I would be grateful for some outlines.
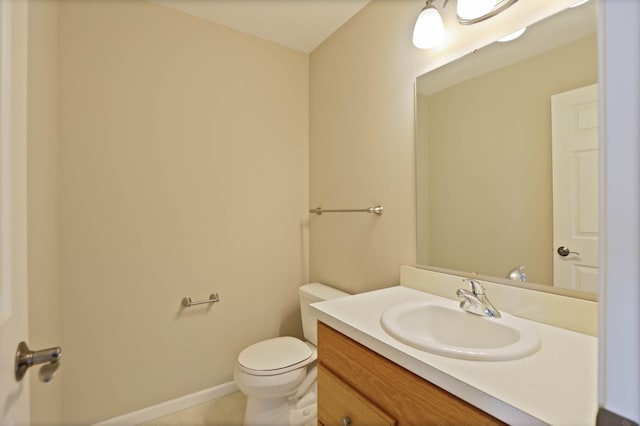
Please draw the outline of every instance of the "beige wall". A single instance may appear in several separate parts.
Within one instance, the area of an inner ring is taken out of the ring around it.
[[[430,233],[429,226],[429,193],[428,189],[429,185],[429,168],[421,166],[429,162],[427,138],[429,129],[428,125],[429,123],[428,97],[420,95],[416,89],[416,111],[415,116],[416,124],[415,133],[416,177],[416,240],[416,263],[424,265],[428,264],[426,260],[430,259],[428,242]]]
[[[413,24],[424,2],[419,0],[375,0],[312,52],[310,62],[310,188],[311,205],[336,208],[363,207],[379,203],[385,206],[384,216],[328,214],[310,219],[310,279],[326,282],[351,292],[370,290],[398,283],[400,264],[414,264],[416,260],[414,120],[414,85],[415,77],[463,55],[501,36],[540,19],[571,4],[570,0],[523,3],[483,25],[463,26],[449,21],[456,18],[451,5],[444,10],[448,36],[445,46],[431,50],[419,50],[411,44]]]
[[[308,194],[308,56],[147,2],[133,0],[124,2],[102,1],[62,1],[59,10],[59,139],[60,291],[64,357],[62,414],[64,424],[85,424],[106,419],[230,381],[236,357],[242,348],[261,339],[286,334],[301,335],[296,287],[308,281],[306,227]],[[221,304],[181,310],[182,296],[205,300],[212,291],[220,293]]]
[[[597,37],[593,35],[518,63],[464,82],[427,97],[428,109],[428,159],[418,167],[428,169],[429,219],[420,217],[417,226],[425,219],[429,222],[427,240],[429,257],[418,258],[420,263],[504,278],[509,270],[524,264],[529,281],[549,285],[553,283],[551,112],[550,96],[597,82]],[[427,123],[419,121],[419,128]]]
[[[382,216],[361,213],[329,214],[310,218],[311,279],[331,284],[349,292],[359,292],[387,286],[398,282],[399,266],[415,262],[415,221],[413,117],[413,80],[411,69],[418,65],[412,56],[413,48],[405,36],[415,12],[408,2],[374,1],[311,53],[310,65],[310,176],[311,206],[330,208],[361,208],[382,204],[385,209]]]
[[[62,340],[60,328],[60,303],[58,277],[58,192],[57,135],[58,131],[57,112],[58,93],[57,88],[58,39],[57,34],[58,11],[57,2],[48,0],[33,0],[29,3],[28,66],[28,143],[27,147],[28,163],[27,179],[28,213],[28,242],[29,346],[36,350],[60,345]],[[58,374],[53,381],[45,385],[38,380],[36,368],[29,375],[31,382],[31,423],[35,425],[44,424],[61,424],[61,391],[64,374]]]

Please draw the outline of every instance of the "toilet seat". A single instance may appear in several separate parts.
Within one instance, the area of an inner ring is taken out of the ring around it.
[[[246,348],[239,354],[237,365],[240,370],[248,374],[262,376],[276,375],[285,373],[302,367],[310,363],[316,359],[317,355],[305,342],[293,337],[278,337],[259,342]]]

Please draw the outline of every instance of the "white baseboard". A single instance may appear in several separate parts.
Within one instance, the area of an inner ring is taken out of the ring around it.
[[[238,391],[236,384],[232,381],[188,395],[120,416],[98,423],[94,426],[128,426],[135,425],[149,421],[175,413],[209,401],[217,399],[232,393]]]

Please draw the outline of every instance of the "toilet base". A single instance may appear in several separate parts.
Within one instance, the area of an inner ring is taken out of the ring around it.
[[[310,389],[303,397],[297,400],[285,397],[271,398],[248,398],[245,414],[244,426],[304,426],[314,421],[317,416],[317,397],[314,389]]]
[[[296,402],[292,402],[289,411],[289,426],[295,426],[316,425],[317,413],[317,390],[315,391],[310,391],[304,396]]]
[[[289,407],[288,398],[284,397],[274,398],[254,398],[248,397],[244,421],[244,426],[262,426],[289,425]]]

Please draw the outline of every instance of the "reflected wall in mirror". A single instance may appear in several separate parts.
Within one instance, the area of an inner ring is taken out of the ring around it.
[[[523,264],[526,283],[597,293],[598,283],[597,70],[597,49],[595,1],[582,6],[568,9],[531,26],[519,39],[506,43],[495,43],[417,78],[416,84],[417,230],[417,264],[505,279]],[[516,273],[510,275],[517,280],[522,276]]]

